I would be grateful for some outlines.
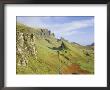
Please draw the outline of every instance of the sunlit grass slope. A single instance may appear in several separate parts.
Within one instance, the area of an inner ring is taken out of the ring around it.
[[[34,33],[36,41],[35,43],[37,52],[37,54],[33,56],[34,55],[30,55],[25,49],[23,53],[28,60],[28,64],[25,66],[20,66],[17,64],[20,59],[19,55],[16,55],[16,73],[19,74],[93,74],[94,72],[94,47],[92,46],[82,46],[78,44],[74,43],[71,43],[64,39],[59,40],[57,39],[52,35],[50,35],[46,37],[40,36],[41,30],[40,28],[32,28],[22,24],[18,23],[17,22],[16,31],[18,31],[24,33]],[[65,46],[63,49],[59,49],[60,45],[61,47],[62,41]]]

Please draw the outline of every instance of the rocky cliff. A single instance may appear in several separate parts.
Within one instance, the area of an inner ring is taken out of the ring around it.
[[[26,66],[28,63],[28,57],[25,56],[29,55],[28,56],[32,55],[36,57],[34,58],[37,58],[37,51],[35,45],[36,45],[35,40],[35,35],[34,34],[24,33],[23,33],[19,31],[17,31],[16,34],[16,52],[18,57],[20,58],[18,62],[18,65],[22,66]]]
[[[22,66],[26,66],[28,63],[28,57],[32,56],[36,58],[34,59],[37,59],[37,51],[36,44],[37,44],[36,41],[37,43],[36,38],[42,39],[40,38],[45,38],[47,40],[46,38],[53,37],[54,37],[54,34],[50,31],[47,29],[39,29],[33,30],[35,29],[28,27],[28,29],[25,25],[21,24],[17,24],[16,35],[16,48],[17,58],[19,58],[17,62],[17,65]]]

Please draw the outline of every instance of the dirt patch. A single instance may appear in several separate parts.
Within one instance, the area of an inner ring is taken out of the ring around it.
[[[62,74],[90,74],[88,71],[81,69],[79,65],[75,64],[73,64],[69,66],[63,70],[62,69]]]

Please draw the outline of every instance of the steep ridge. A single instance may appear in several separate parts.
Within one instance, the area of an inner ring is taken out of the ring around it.
[[[19,74],[93,74],[94,72],[94,51],[93,46],[91,49],[91,46],[87,47],[88,46],[82,46],[76,43],[71,43],[63,38],[59,39],[55,38],[54,32],[53,34],[52,32],[47,29],[36,28],[32,28],[22,24],[18,23],[17,22],[16,29],[16,73]]]

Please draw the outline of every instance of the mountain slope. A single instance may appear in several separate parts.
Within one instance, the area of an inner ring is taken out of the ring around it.
[[[93,48],[79,45],[75,43],[71,43],[64,39],[59,39],[55,38],[54,34],[49,31],[48,29],[32,28],[22,24],[18,23],[17,22],[16,31],[16,73],[19,74],[93,74],[94,72],[94,52]]]

